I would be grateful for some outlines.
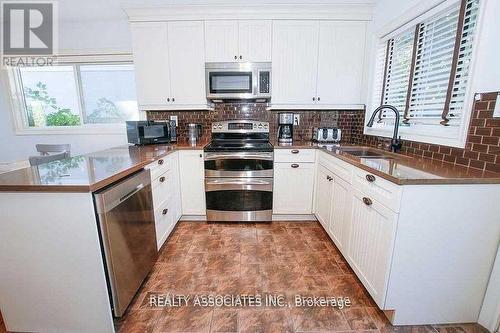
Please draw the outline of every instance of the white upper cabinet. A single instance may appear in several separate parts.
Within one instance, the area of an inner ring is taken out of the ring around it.
[[[237,61],[239,56],[238,45],[238,21],[229,21],[220,20],[216,21],[205,21],[205,39],[206,61],[209,62],[226,62]]]
[[[314,21],[295,21],[273,21],[273,30],[272,56],[273,62],[273,82],[272,108],[299,109],[330,109],[334,108],[361,109],[362,105],[361,95],[365,52],[366,30],[366,23],[362,22]]]
[[[271,21],[267,20],[247,20],[235,21],[220,20],[216,21],[205,21],[205,39],[206,61],[209,62],[262,62],[271,61]]]
[[[205,59],[204,54],[203,21],[178,21],[178,22],[168,22],[168,37],[170,68],[171,96],[175,105],[206,104],[206,97],[204,71],[204,65]]]
[[[249,62],[267,62],[271,61],[272,23],[270,20],[243,20],[238,22],[239,28],[239,39],[238,37],[239,52],[238,57],[241,57],[240,61]]]
[[[131,28],[133,51],[133,55],[136,79],[137,95],[138,103],[140,109],[148,109],[149,107],[166,104],[166,100],[170,93],[170,77],[168,57],[167,36],[167,23],[132,23]]]
[[[135,23],[131,25],[138,105],[141,110],[192,109],[207,109],[207,102],[205,96],[204,63],[204,54],[203,21],[193,21],[177,22],[173,21],[156,23],[145,22]]]
[[[316,21],[273,21],[273,28],[272,55],[272,104],[278,104],[313,105],[316,94],[317,58],[319,31],[319,23]]]
[[[361,95],[365,51],[366,29],[366,23],[362,22],[327,22],[320,22],[318,61],[317,92],[317,103],[324,105],[337,105],[362,104]]]

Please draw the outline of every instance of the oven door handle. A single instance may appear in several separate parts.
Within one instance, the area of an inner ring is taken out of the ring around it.
[[[205,159],[206,161],[213,160],[218,160],[239,159],[243,159],[247,160],[250,159],[267,160],[272,161],[273,159],[273,154],[271,153],[261,154],[249,153],[223,154],[217,153],[219,154],[206,153],[205,155]]]
[[[207,179],[205,182],[205,190],[208,192],[214,191],[235,190],[245,190],[268,191],[272,191],[273,186],[273,182],[268,180],[258,179],[251,179],[247,180],[237,179],[221,179],[211,180]]]

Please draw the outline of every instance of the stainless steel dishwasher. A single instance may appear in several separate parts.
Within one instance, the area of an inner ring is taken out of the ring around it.
[[[121,317],[157,259],[156,239],[150,170],[143,170],[127,178],[112,186],[94,194],[106,265],[111,293],[113,314],[117,317]]]

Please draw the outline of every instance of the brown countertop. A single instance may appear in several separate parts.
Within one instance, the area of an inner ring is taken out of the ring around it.
[[[48,163],[0,174],[0,191],[6,192],[15,191],[38,192],[91,192],[96,191],[132,173],[141,169],[148,164],[177,150],[190,149],[202,149],[209,141],[203,140],[193,143],[184,140],[172,145],[162,145],[136,146],[126,145]]]
[[[17,191],[36,192],[91,192],[96,191],[112,183],[177,150],[190,149],[203,149],[209,141],[205,139],[194,143],[184,140],[172,145],[131,146],[127,145],[61,160],[0,174],[0,191],[7,192]],[[305,141],[299,141],[289,145],[283,145],[272,142],[275,149],[321,149],[329,154],[366,171],[400,185],[431,184],[500,184],[500,174],[420,157],[394,154],[373,148],[363,148],[375,152],[383,153],[389,155],[391,159],[367,158],[356,157],[340,149],[355,146],[327,147],[321,147],[316,143]]]
[[[321,149],[329,154],[366,171],[400,185],[437,184],[500,184],[500,174],[462,166],[442,161],[434,160],[418,156],[409,156],[400,154],[396,154],[374,148],[363,147],[348,145],[321,147],[316,143],[308,141],[297,141],[290,145],[284,144],[273,143],[275,149]],[[363,158],[352,155],[342,150],[345,147],[365,149],[377,153],[388,155],[391,159],[369,158]]]

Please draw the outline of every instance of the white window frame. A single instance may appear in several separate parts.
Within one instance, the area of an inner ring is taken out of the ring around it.
[[[12,116],[15,133],[17,135],[61,135],[84,134],[90,135],[103,134],[125,134],[126,130],[125,123],[121,124],[117,123],[113,124],[83,124],[76,126],[63,126],[29,127],[25,107],[24,92],[19,75],[19,71],[15,68],[6,68],[7,73],[5,83],[9,91],[10,95]],[[67,65],[74,66],[78,65],[107,64],[133,64],[133,58],[131,53],[122,53],[120,54],[62,55],[57,57],[57,61],[56,65]],[[81,89],[78,89],[79,99],[79,115],[83,123],[83,99]],[[139,115],[140,119],[145,119],[145,112],[139,111]],[[75,80],[80,80],[79,75],[75,75]]]
[[[480,0],[478,19],[476,26],[471,62],[468,77],[466,94],[464,102],[464,111],[461,118],[460,126],[453,127],[449,126],[433,126],[429,129],[423,128],[409,128],[402,126],[399,127],[399,134],[403,140],[416,141],[420,142],[464,148],[466,144],[468,129],[474,101],[474,83],[479,41],[481,38],[481,32],[483,24],[484,11],[487,6],[487,0]],[[452,6],[460,2],[460,0],[445,0],[436,5],[436,1],[426,1],[425,4],[427,8],[422,10],[421,5],[411,8],[400,16],[400,19],[390,23],[386,28],[378,32],[373,41],[372,64],[370,72],[369,96],[365,113],[365,117],[364,134],[383,137],[392,138],[393,132],[393,125],[388,125],[377,127],[367,127],[366,124],[373,112],[379,105],[374,105],[374,98],[376,93],[374,88],[379,78],[375,77],[376,73],[375,63],[376,47],[397,35],[409,29],[414,28],[417,24],[442,12],[447,10]]]

